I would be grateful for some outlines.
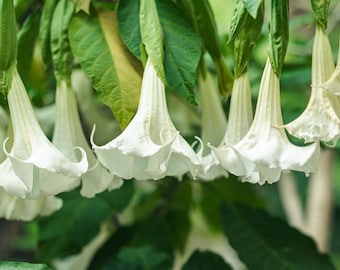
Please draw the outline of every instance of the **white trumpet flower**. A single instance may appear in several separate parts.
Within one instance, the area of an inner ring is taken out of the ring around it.
[[[227,177],[229,176],[226,170],[220,166],[219,162],[209,147],[206,147],[207,144],[212,144],[214,145],[220,143],[223,138],[227,125],[226,119],[219,96],[212,77],[208,71],[207,71],[204,77],[200,73],[199,80],[200,99],[202,120],[202,129],[201,133],[202,137],[201,148],[198,155],[201,159],[201,169],[198,174],[198,178],[205,180],[212,180],[218,177],[224,176]]]
[[[296,119],[290,123],[288,123],[285,127],[289,133],[298,138],[303,138],[306,142],[321,141],[336,143],[340,136],[340,97],[333,94],[326,90],[321,86],[329,79],[334,71],[334,65],[331,47],[327,35],[321,26],[317,26],[316,29],[315,38],[313,46],[312,65],[312,75],[311,96],[304,112]]]
[[[17,196],[21,198],[37,198],[42,195],[54,195],[71,189],[79,184],[78,177],[86,171],[88,166],[84,150],[78,148],[81,154],[81,161],[71,161],[64,156],[48,139],[41,129],[35,116],[25,88],[17,71],[14,69],[12,85],[7,97],[13,126],[13,144],[9,153],[6,149],[6,140],[3,147],[7,157],[4,162],[0,164],[0,186],[9,193]]]
[[[28,221],[33,219],[39,215],[45,216],[50,214],[60,209],[62,205],[62,200],[53,196],[48,196],[42,195],[35,199],[23,199],[11,194],[7,193],[4,189],[0,187],[0,200],[1,198],[0,207],[0,217],[10,220],[15,220]]]
[[[170,118],[167,107],[165,93],[164,84],[158,76],[154,67],[149,58],[146,64],[144,73],[139,104],[136,114],[124,131],[117,137],[108,143],[102,146],[97,146],[93,141],[94,130],[92,133],[91,139],[93,148],[100,162],[114,174],[126,179],[134,178],[138,180],[155,179],[159,179],[165,176],[175,176],[180,177],[189,170],[195,178],[199,164],[199,160],[196,154],[190,146],[178,132]]]
[[[81,176],[82,185],[81,194],[86,197],[93,197],[97,194],[107,189],[111,190],[120,187],[123,182],[121,178],[114,176],[98,162],[97,158],[90,147],[86,139],[80,122],[76,98],[75,94],[70,84],[63,80],[57,83],[56,98],[56,117],[55,128],[52,142],[64,155],[72,160],[79,159],[73,149],[76,147],[80,147],[85,150],[89,164],[89,168],[86,173]]]
[[[233,154],[230,153],[228,169],[233,166],[243,166],[244,170],[238,173],[237,175],[246,177],[243,179],[254,183],[264,184],[266,182],[272,183],[279,180],[280,174],[282,170],[292,170],[301,171],[308,173],[313,172],[316,168],[318,158],[320,150],[318,142],[310,145],[302,147],[296,146],[290,143],[284,130],[280,105],[280,93],[279,78],[275,75],[268,58],[262,77],[254,120],[249,130],[242,140],[232,146]]]
[[[248,74],[248,72],[246,72],[236,79],[234,83],[233,88],[230,107],[229,114],[227,130],[225,134],[224,141],[225,145],[233,145],[239,142],[245,135],[248,131],[252,123],[253,119],[253,112],[251,98],[251,89]]]
[[[339,41],[339,45],[338,54],[337,65],[332,75],[322,86],[325,89],[336,95],[340,95],[340,39]]]
[[[252,175],[255,167],[255,165],[245,159],[241,160],[243,162],[238,162],[238,158],[232,146],[239,142],[247,133],[253,120],[253,113],[251,99],[251,89],[247,71],[239,77],[235,79],[233,87],[230,105],[228,123],[227,129],[224,136],[223,141],[219,147],[211,146],[213,152],[220,163],[226,170],[236,175]],[[246,173],[245,170],[249,170]]]

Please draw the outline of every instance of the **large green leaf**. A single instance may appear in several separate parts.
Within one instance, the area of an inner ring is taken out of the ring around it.
[[[303,269],[314,270],[336,270],[327,255],[318,253],[315,243],[309,238],[290,226],[280,219],[269,216],[266,212],[241,205],[227,203],[222,206],[222,221],[223,227],[232,247],[236,250],[242,262],[244,262],[249,269],[254,270],[299,270]]]
[[[220,214],[220,209],[223,202],[232,202],[245,203],[249,205],[256,206],[260,206],[264,205],[263,200],[259,198],[254,188],[253,184],[240,182],[236,177],[231,175],[227,178],[216,179],[212,182],[204,182],[200,183],[202,191],[202,198],[200,203],[200,207],[202,211],[206,218],[206,220],[211,228],[220,231],[221,229]]]
[[[35,264],[23,262],[0,262],[0,270],[52,270],[47,265],[41,264]]]
[[[117,12],[119,28],[122,38],[124,42],[128,48],[137,58],[141,60],[141,53],[140,49],[141,43],[141,35],[139,17],[140,1],[120,1]]]
[[[194,104],[196,103],[193,88],[196,77],[196,71],[201,55],[201,43],[199,37],[178,7],[170,1],[166,1],[158,0],[157,3],[158,10],[162,26],[163,26],[165,42],[164,41],[165,55],[164,62],[166,77],[168,85],[189,101]]]
[[[165,250],[173,250],[178,249],[183,250],[185,246],[190,229],[189,211],[191,210],[192,198],[192,193],[190,181],[187,180],[180,182],[176,179],[168,178],[163,180],[154,193],[144,198],[135,209],[135,216],[139,223],[136,229],[135,241],[141,245],[147,244],[151,244]]]
[[[191,270],[195,269],[204,270],[231,270],[232,268],[218,255],[211,252],[205,251],[207,252],[195,251],[197,252],[193,253],[189,259],[183,267],[182,270]]]
[[[160,1],[156,1],[157,8],[164,34],[164,66],[167,86],[175,91],[190,102],[196,104],[193,89],[196,77],[196,71],[201,55],[201,43],[199,37],[190,23],[178,7],[170,1]],[[138,18],[139,14],[139,1],[121,1],[118,8],[119,27],[123,39],[128,48],[136,57],[141,58],[140,46],[141,42],[140,27]]]
[[[86,74],[91,78],[93,85],[102,101],[109,106],[120,125],[122,129],[126,127],[135,113],[138,103],[141,84],[141,78],[142,68],[141,64],[128,50],[120,38],[117,23],[116,13],[109,11],[103,11],[94,16],[89,16],[82,12],[80,12],[72,19],[69,31],[69,36],[73,53],[81,65]]]
[[[212,58],[215,66],[218,82],[220,92],[224,97],[228,97],[231,94],[233,82],[233,77],[223,58],[221,46],[219,37],[217,32],[217,28],[214,15],[212,9],[208,0],[175,0],[182,8],[191,19],[195,26],[196,30],[200,35],[204,45],[204,48],[208,51]]]
[[[127,205],[132,197],[133,191],[132,182],[126,182],[122,188],[110,192],[106,192],[98,195],[93,199],[89,199],[81,197],[78,190],[63,194],[62,197],[64,203],[62,208],[51,216],[45,218],[41,218],[39,222],[40,228],[38,256],[40,260],[47,262],[55,258],[74,254],[78,252],[94,237],[98,234],[101,224],[106,220],[116,213],[121,212]]]

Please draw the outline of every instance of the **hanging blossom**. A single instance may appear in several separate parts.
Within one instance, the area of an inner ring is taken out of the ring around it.
[[[334,71],[334,65],[331,47],[327,35],[321,26],[317,25],[313,47],[312,64],[312,75],[311,96],[304,112],[296,119],[292,122],[285,125],[285,127],[289,133],[298,138],[303,138],[307,142],[311,142],[319,140],[336,144],[336,143],[340,136],[340,97],[339,97],[324,89],[322,85],[329,79]]]
[[[39,215],[45,216],[51,214],[56,211],[60,209],[62,205],[62,200],[53,196],[49,196],[41,195],[34,199],[24,199],[14,195],[10,194],[0,187],[0,196],[1,200],[0,205],[0,217],[10,220],[15,220],[28,221],[33,219]],[[15,173],[12,177],[16,177]]]
[[[0,218],[10,219],[11,220],[18,220],[27,221],[32,219],[39,215],[48,215],[60,208],[62,204],[62,200],[57,198],[53,196],[46,196],[42,195],[35,199],[30,200],[28,199],[23,199],[14,195],[7,193],[4,189],[0,187]],[[0,106],[0,145],[2,145],[5,140],[7,136],[8,130],[8,124],[9,120],[7,114],[4,109]],[[4,161],[6,157],[5,153],[0,148],[0,162]],[[7,159],[5,163],[1,166],[10,168],[11,166],[9,159]],[[13,170],[8,170],[8,173],[12,174],[12,179],[18,178]],[[19,179],[16,181],[20,181]]]
[[[248,74],[248,72],[244,72],[241,76],[236,78],[234,82],[230,104],[228,124],[223,140],[219,147],[211,146],[213,152],[220,163],[227,171],[239,176],[248,176],[249,179],[254,179],[258,182],[259,178],[258,173],[254,173],[255,165],[247,159],[238,158],[237,154],[234,150],[232,146],[239,142],[247,133],[253,121],[253,114],[251,98],[251,89]],[[241,180],[245,180],[242,177]]]
[[[144,72],[139,105],[136,114],[124,131],[117,137],[108,143],[102,146],[97,146],[93,141],[94,129],[91,136],[93,148],[98,158],[103,165],[110,170],[112,174],[127,179],[134,178],[138,180],[155,179],[159,179],[168,176],[173,176],[180,177],[188,171],[195,177],[200,163],[197,155],[176,129],[170,118],[166,103],[164,84],[158,76],[152,62],[148,58]]]
[[[7,192],[18,197],[31,199],[38,198],[42,195],[54,195],[71,189],[79,184],[78,177],[82,174],[87,171],[88,165],[85,152],[80,148],[74,151],[80,151],[80,161],[72,161],[66,158],[47,138],[41,129],[35,116],[30,102],[24,86],[16,69],[14,69],[12,85],[7,97],[13,126],[13,144],[9,153],[6,148],[8,139],[4,142],[3,147],[7,157],[0,165],[0,186]]]
[[[331,76],[322,86],[325,89],[336,95],[340,95],[340,38],[339,40],[339,46],[337,64],[335,70]]]
[[[81,194],[86,197],[93,197],[98,193],[102,192],[107,189],[110,190],[118,188],[122,185],[123,182],[121,178],[113,175],[98,162],[97,158],[90,147],[86,139],[80,122],[76,98],[75,94],[70,84],[63,80],[62,80],[57,83],[56,97],[56,119],[54,133],[52,142],[65,156],[72,160],[76,160],[81,158],[80,154],[72,150],[76,147],[80,147],[85,150],[88,160],[89,168],[81,177],[82,185]]]
[[[209,147],[204,147],[208,144],[212,144],[214,145],[220,143],[224,135],[227,126],[227,122],[224,113],[221,102],[212,77],[208,71],[204,75],[200,74],[199,77],[200,102],[201,106],[202,122],[202,133],[201,131],[202,141],[201,143],[202,147],[198,154],[201,160],[201,168],[198,174],[198,178],[205,180],[212,180],[218,177],[224,176],[227,177],[229,176],[226,170],[220,166],[219,162]]]
[[[280,104],[280,97],[279,78],[275,75],[268,58],[262,77],[254,120],[248,132],[239,142],[232,146],[233,152],[224,163],[230,169],[234,166],[239,166],[239,171],[235,174],[239,176],[243,176],[245,180],[254,183],[264,184],[266,182],[272,183],[279,180],[280,174],[282,170],[295,170],[307,173],[313,172],[316,167],[320,150],[318,142],[310,145],[302,147],[296,146],[290,143],[282,126],[283,125]]]

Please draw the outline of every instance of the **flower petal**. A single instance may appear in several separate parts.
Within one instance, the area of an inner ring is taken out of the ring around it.
[[[111,190],[119,188],[123,185],[123,181],[119,176],[115,176],[110,173],[98,162],[95,166],[91,168],[82,176],[82,180],[81,195],[88,198],[92,198],[97,194],[102,192],[106,190],[106,189]]]
[[[1,200],[0,207],[0,216],[7,219],[14,220],[28,221],[33,219],[39,215],[49,215],[53,212],[61,208],[62,204],[62,200],[53,196],[41,196],[38,198],[33,200],[25,199],[20,198],[11,194],[8,194],[4,189],[0,188],[0,196]]]

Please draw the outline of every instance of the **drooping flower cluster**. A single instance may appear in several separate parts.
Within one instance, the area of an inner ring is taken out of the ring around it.
[[[54,195],[62,192],[71,190],[78,185],[78,178],[88,169],[88,164],[84,150],[79,148],[72,151],[79,151],[80,157],[79,161],[66,158],[48,139],[41,129],[35,116],[24,86],[16,69],[13,74],[13,79],[11,88],[8,94],[8,101],[13,129],[13,141],[11,146],[8,137],[3,144],[3,149],[6,155],[5,159],[0,165],[0,186],[3,200],[0,214],[3,216],[20,219],[29,219],[33,218],[38,214],[49,213],[60,208],[61,204],[60,199],[54,198]]]
[[[98,193],[120,187],[123,183],[123,179],[156,180],[169,176],[180,177],[189,172],[196,179],[212,180],[221,176],[227,177],[230,173],[240,177],[242,181],[261,184],[277,182],[282,171],[295,170],[310,173],[316,169],[320,149],[319,141],[336,142],[340,136],[339,103],[338,88],[339,70],[334,68],[330,46],[324,30],[317,26],[313,51],[312,90],[310,101],[304,113],[298,119],[284,126],[281,113],[279,77],[275,73],[268,59],[262,76],[254,119],[252,110],[250,85],[247,72],[235,79],[227,123],[214,83],[209,73],[199,77],[202,115],[202,139],[200,149],[197,153],[179,133],[172,121],[168,111],[164,84],[150,59],[146,63],[138,108],[134,117],[123,132],[111,141],[101,146],[94,144],[94,128],[91,136],[92,150],[83,132],[78,112],[76,97],[69,82],[62,80],[57,82],[56,99],[56,117],[52,143],[46,136],[41,129],[35,116],[24,86],[15,69],[12,86],[8,94],[8,101],[13,130],[13,135],[9,134],[5,140],[6,113],[0,114],[1,121],[0,132],[4,156],[0,165],[0,216],[12,219],[28,220],[40,215],[50,214],[61,207],[62,201],[54,195],[74,189],[81,184],[81,194],[86,197],[93,197]],[[305,146],[296,146],[289,141],[284,128],[293,135],[302,138],[310,144]]]
[[[261,82],[255,115],[249,130],[241,140],[235,144],[225,144],[214,150],[217,157],[225,168],[236,175],[241,176],[249,182],[262,184],[266,182],[272,183],[279,180],[281,171],[290,170],[295,170],[309,173],[315,170],[319,154],[319,144],[315,143],[304,147],[299,147],[290,143],[284,131],[281,113],[280,104],[279,79],[274,72],[268,58],[263,74]]]

